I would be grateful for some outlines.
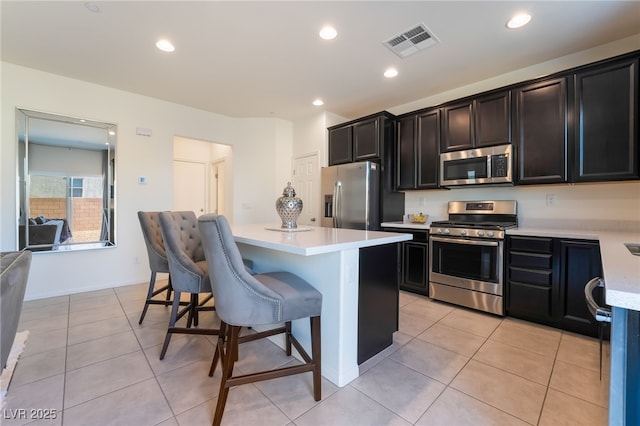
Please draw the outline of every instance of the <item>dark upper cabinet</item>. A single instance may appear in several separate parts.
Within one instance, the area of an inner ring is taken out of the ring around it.
[[[382,160],[386,155],[386,148],[385,144],[392,144],[393,140],[389,140],[388,134],[392,124],[392,115],[385,113],[381,113],[367,117],[347,123],[328,128],[329,156],[328,161],[329,165],[333,165],[360,161],[375,160]]]
[[[440,125],[440,109],[423,112],[417,116],[417,189],[430,189],[439,187],[439,171]]]
[[[567,182],[567,142],[568,138],[567,107],[567,89],[566,78],[562,77],[540,82],[514,89],[514,96],[516,107],[514,141],[516,145],[518,162],[516,183],[523,184]]]
[[[329,157],[328,161],[329,165],[348,163],[353,161],[352,146],[352,126],[344,126],[346,127],[330,128],[328,132],[328,141],[329,139],[328,153]]]
[[[603,66],[599,66],[574,74],[574,108],[575,136],[573,178],[575,182],[588,181],[601,181],[635,179],[639,177],[638,164],[639,160],[638,131],[638,59],[633,59]]]
[[[435,109],[400,118],[396,124],[397,155],[396,174],[396,187],[400,190],[439,188],[438,179],[440,132],[440,109]]]
[[[474,148],[473,102],[474,101],[470,100],[464,102],[447,105],[442,108],[442,127],[441,152],[459,150]]]
[[[469,149],[479,147],[511,143],[511,91],[503,91],[485,95],[472,99],[447,105],[442,108],[442,129],[441,152]]]
[[[512,142],[511,126],[511,91],[495,93],[480,97],[475,100],[475,132],[476,146],[480,147],[504,144],[508,144]]]
[[[353,151],[354,161],[363,161],[380,158],[382,154],[382,143],[385,137],[380,133],[384,125],[382,116],[376,118],[367,120],[353,125]]]
[[[397,161],[396,170],[396,188],[400,190],[415,189],[417,175],[416,162],[417,158],[416,153],[416,145],[415,141],[416,135],[416,127],[417,115],[412,115],[398,120],[396,124]]]

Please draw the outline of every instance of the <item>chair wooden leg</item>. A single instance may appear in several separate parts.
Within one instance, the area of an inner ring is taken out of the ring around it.
[[[198,312],[199,296],[196,292],[191,295],[191,303],[192,305],[191,310],[191,314],[192,322],[195,327],[197,327],[199,322]]]
[[[180,292],[176,291],[174,293],[174,301],[173,299],[171,314],[169,323],[162,350],[161,349],[160,360],[164,359],[172,334],[171,329],[174,328],[180,305]]]
[[[171,281],[171,277],[169,274],[167,289],[165,301],[170,301],[171,299],[171,294],[173,290]]]
[[[313,371],[313,389],[315,401],[321,401],[321,329],[320,316],[310,318],[312,346],[312,357],[314,366]]]
[[[237,357],[238,347],[238,336],[240,327],[236,326],[229,326],[229,338],[226,344],[227,349],[222,356],[222,361],[223,371],[216,409],[213,421],[213,426],[219,426],[223,415],[229,391],[229,385],[227,384],[227,380],[232,377],[233,369]]]
[[[287,321],[285,324],[286,331],[285,334],[285,347],[286,355],[290,357],[292,353],[291,348],[291,321]]]
[[[220,359],[221,365],[222,370],[224,371],[224,367],[222,364],[222,355],[224,348],[224,343],[227,337],[227,324],[221,321],[219,334],[217,343],[216,348],[214,352],[214,356],[210,368],[209,373],[209,377],[213,376],[219,359]]]
[[[151,274],[148,291],[144,307],[141,316],[139,320],[139,324],[142,324],[144,318],[148,309],[149,305],[148,301],[153,297],[154,288],[155,284],[156,276],[156,272],[152,270]]]

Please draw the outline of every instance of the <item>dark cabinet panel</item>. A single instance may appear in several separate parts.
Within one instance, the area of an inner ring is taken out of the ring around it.
[[[599,244],[595,242],[568,240],[558,240],[558,247],[560,262],[560,271],[558,291],[554,298],[554,315],[561,328],[578,333],[597,336],[597,323],[588,310],[584,294],[584,287],[591,278],[602,276],[601,258]],[[595,295],[597,301],[599,296]]]
[[[399,320],[399,291],[398,287],[399,267],[399,244],[389,244],[380,246],[368,247],[359,249],[359,262],[358,337],[357,362],[360,364],[389,346],[393,343],[393,333],[398,330]]]
[[[472,148],[474,144],[473,105],[473,100],[445,106],[442,110],[442,127],[441,152],[468,149]]]
[[[344,126],[346,127],[333,128],[329,129],[328,136],[329,145],[328,147],[329,165],[334,165],[352,162],[353,158],[352,149],[352,126]]]
[[[511,143],[511,92],[507,91],[480,97],[475,100],[475,146],[479,147]]]
[[[393,130],[394,116],[386,112],[382,112],[346,123],[328,128],[328,138],[329,156],[328,160],[329,166],[333,165],[367,160],[380,162],[385,168],[387,159],[392,164],[395,157],[395,144]],[[393,181],[393,173],[390,173],[390,180]]]
[[[569,240],[550,238],[510,236],[507,240],[508,251],[507,268],[507,309],[508,315],[586,335],[597,336],[597,324],[589,312],[585,301],[584,288],[589,280],[602,274],[600,252],[598,243],[584,240]],[[602,296],[596,294],[596,300]]]
[[[404,228],[385,228],[386,232],[411,233],[413,236],[413,240],[401,243],[400,256],[400,264],[402,265],[400,275],[400,289],[428,296],[429,263],[428,246],[429,230],[416,230]]]
[[[440,110],[437,109],[419,114],[417,118],[417,183],[416,187],[419,189],[439,188],[439,170],[440,126]]]
[[[383,135],[380,134],[381,128],[381,123],[382,117],[371,119],[353,125],[353,155],[354,161],[364,161],[381,158],[382,149],[381,144],[383,140]]]
[[[565,78],[557,78],[522,87],[515,90],[516,113],[515,138],[518,162],[517,183],[522,184],[566,182],[567,178],[566,168],[567,154],[567,91]]]
[[[417,242],[403,242],[403,262],[401,288],[419,292],[423,294],[428,294],[428,244]]]
[[[442,108],[442,125],[441,148],[442,152],[468,149],[480,147],[511,143],[511,91],[505,91],[486,94],[473,99],[447,105]]]
[[[396,175],[397,189],[401,190],[420,189],[431,189],[439,187],[438,173],[439,169],[440,129],[440,109],[436,109],[404,117],[397,120],[396,125],[397,154]]]
[[[575,74],[575,114],[574,118],[576,125],[575,140],[574,181],[602,181],[638,178],[638,138],[637,134],[638,120],[638,59],[600,67]]]
[[[396,126],[396,136],[398,153],[397,154],[396,177],[396,184],[398,190],[416,189],[416,146],[415,142],[416,136],[416,116],[410,116],[398,120]]]

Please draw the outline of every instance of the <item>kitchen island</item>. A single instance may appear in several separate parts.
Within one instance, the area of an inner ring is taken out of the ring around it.
[[[393,332],[398,328],[398,243],[412,239],[411,234],[316,227],[300,227],[295,230],[281,230],[279,225],[268,224],[234,225],[232,231],[243,257],[253,260],[256,273],[285,270],[301,276],[322,293],[323,299],[321,324],[322,346],[322,375],[338,386],[343,387],[360,375],[358,365],[391,344]],[[310,348],[309,320],[299,320],[292,323],[293,331],[305,348]],[[283,345],[283,340],[274,340],[278,345]]]

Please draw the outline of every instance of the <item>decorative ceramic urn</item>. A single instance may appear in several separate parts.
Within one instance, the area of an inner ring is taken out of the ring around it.
[[[289,181],[283,192],[283,196],[278,198],[276,201],[276,210],[282,220],[282,228],[287,229],[292,229],[297,228],[296,220],[301,213],[302,212],[303,204],[301,199],[295,196],[297,194]]]

